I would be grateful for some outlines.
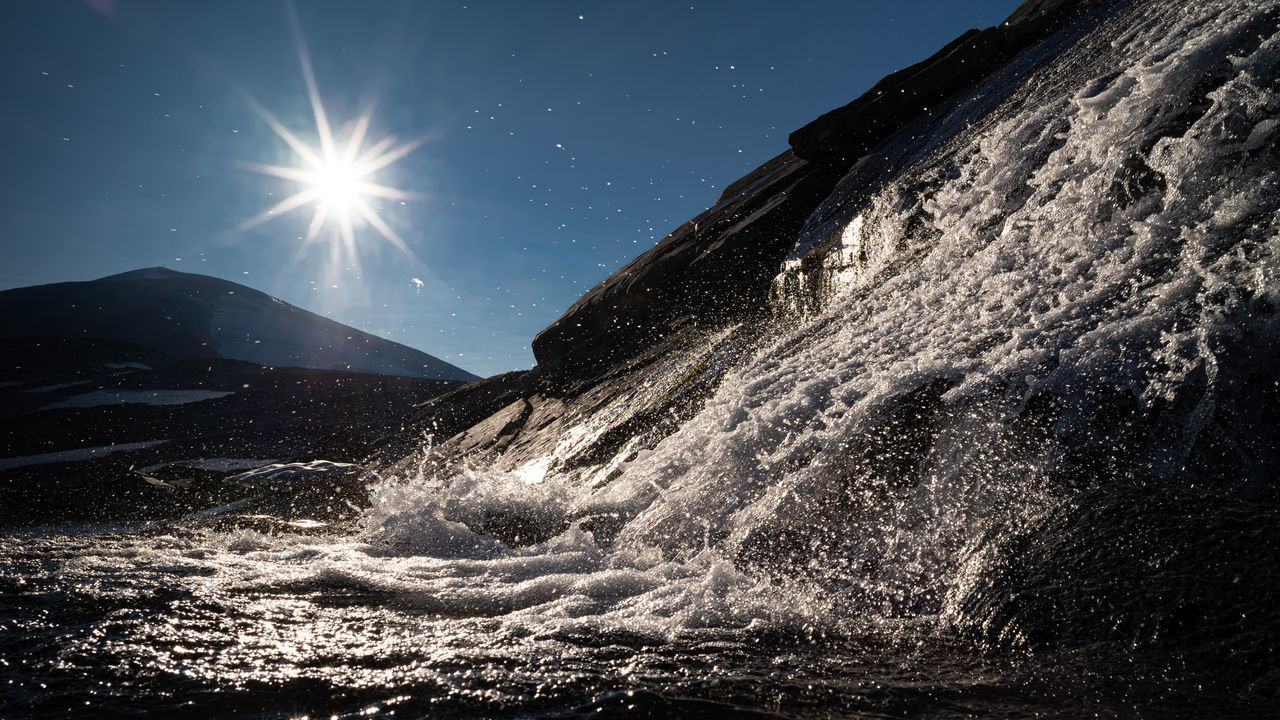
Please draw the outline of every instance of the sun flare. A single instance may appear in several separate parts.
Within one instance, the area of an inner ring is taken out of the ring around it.
[[[333,209],[343,210],[352,208],[360,193],[359,183],[362,176],[357,168],[341,162],[336,162],[322,167],[316,174],[313,184],[318,193],[318,200]]]
[[[354,254],[357,224],[367,224],[403,253],[412,256],[407,244],[381,217],[375,205],[378,199],[406,201],[416,198],[412,193],[373,181],[374,175],[406,156],[421,144],[421,140],[399,143],[393,136],[365,146],[371,116],[367,111],[354,124],[342,142],[335,138],[319,96],[317,86],[305,48],[300,44],[300,57],[319,140],[319,149],[307,145],[262,106],[250,100],[256,112],[296,154],[298,162],[295,166],[250,163],[246,166],[253,171],[298,183],[300,189],[240,226],[242,231],[302,207],[311,206],[314,212],[304,240],[309,243],[317,239],[324,228],[332,228],[349,254]]]

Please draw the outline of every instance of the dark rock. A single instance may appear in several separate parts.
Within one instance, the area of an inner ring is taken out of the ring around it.
[[[408,418],[408,426],[416,432],[429,434],[438,439],[448,439],[485,419],[502,408],[536,391],[536,374],[524,370],[502,374],[464,385],[418,405]]]
[[[708,328],[760,313],[765,307],[771,280],[804,221],[832,189],[839,175],[785,153],[733,186],[740,190],[676,230],[650,250],[589,291],[560,318],[536,337],[531,345],[539,365],[545,368],[569,366],[579,377],[601,372],[684,326]]]
[[[795,156],[815,163],[846,167],[916,116],[930,113],[931,109],[951,95],[990,76],[1018,54],[1067,21],[1082,8],[1098,4],[1098,0],[1028,0],[1001,25],[982,30],[971,29],[922,62],[888,75],[856,100],[824,115],[792,133],[788,139]]]
[[[489,451],[502,452],[511,441],[516,433],[522,428],[532,412],[532,406],[528,400],[520,398],[483,421],[474,425],[458,435],[455,442],[460,453],[471,453]]]
[[[725,188],[717,203],[592,289],[532,341],[537,368],[474,383],[430,401],[416,411],[410,428],[436,436],[435,452],[454,459],[469,452],[501,454],[501,464],[511,470],[555,454],[558,473],[578,473],[587,482],[606,482],[610,471],[600,466],[629,444],[649,448],[695,411],[760,330],[759,322],[771,316],[770,287],[803,228],[828,221],[835,193],[867,193],[898,176],[927,149],[922,140],[945,115],[962,125],[995,107],[992,103],[969,103],[962,109],[938,106],[952,95],[996,75],[1020,53],[1048,37],[1082,10],[1103,4],[1103,0],[1030,0],[998,27],[965,33],[927,60],[886,77],[862,97],[791,134],[792,147]],[[564,433],[589,428],[590,443],[567,449],[560,444]],[[451,467],[446,459],[436,469]]]

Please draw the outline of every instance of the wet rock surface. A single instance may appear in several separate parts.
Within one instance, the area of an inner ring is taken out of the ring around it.
[[[585,294],[532,342],[538,365],[531,371],[502,375],[469,385],[420,406],[410,424],[414,431],[434,437],[437,457],[503,456],[503,465],[515,468],[557,448],[564,433],[590,417],[599,425],[601,408],[630,404],[637,395],[646,394],[643,412],[619,412],[596,433],[591,448],[575,455],[585,465],[604,461],[628,441],[647,448],[663,435],[664,418],[688,417],[763,328],[763,321],[784,310],[777,298],[780,268],[789,257],[812,276],[841,240],[837,228],[846,221],[850,196],[870,195],[937,149],[931,134],[979,120],[1016,84],[1003,80],[981,104],[966,99],[974,87],[1006,73],[1022,76],[1049,60],[1122,4],[1087,0],[1031,0],[998,27],[968,31],[925,61],[890,75],[857,100],[828,113],[790,135],[791,148],[725,188],[715,204]],[[673,366],[681,366],[689,383],[668,394],[643,392]],[[682,361],[708,353],[718,369],[705,373]],[[825,237],[823,241],[797,248],[797,237]],[[1154,182],[1138,172],[1129,185]]]

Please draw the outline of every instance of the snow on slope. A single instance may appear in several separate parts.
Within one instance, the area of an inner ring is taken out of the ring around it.
[[[131,443],[122,443],[103,446],[51,452],[17,457],[0,458],[0,470],[6,470],[33,465],[68,462],[76,462],[94,459],[118,452],[128,452],[148,448],[168,441],[166,440],[154,440]]]
[[[186,404],[224,397],[234,393],[226,391],[192,390],[153,390],[101,389],[89,393],[77,395],[45,406],[41,409],[70,408],[82,408],[126,404],[139,404],[157,406]]]

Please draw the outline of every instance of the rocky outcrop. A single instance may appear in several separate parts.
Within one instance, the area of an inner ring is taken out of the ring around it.
[[[787,151],[731,187],[716,205],[680,227],[659,243],[587,293],[559,319],[535,337],[532,347],[540,368],[566,369],[577,376],[601,372],[679,328],[712,326],[760,312],[777,267],[792,244],[797,230],[832,189],[839,175],[827,168],[801,160]]]
[[[491,457],[504,469],[543,475],[552,471],[590,484],[607,482],[617,471],[616,465],[653,446],[698,409],[723,376],[761,338],[774,310],[769,295],[785,259],[799,256],[797,268],[831,250],[826,226],[840,227],[851,195],[869,194],[895,178],[930,150],[926,138],[948,134],[942,123],[962,126],[994,108],[1000,94],[1019,83],[1007,79],[982,102],[972,102],[972,88],[1005,72],[1028,72],[1071,44],[1045,42],[1081,12],[1102,15],[1124,3],[1099,0],[1030,0],[998,27],[967,32],[927,60],[888,76],[858,100],[824,115],[790,136],[792,147],[727,187],[714,205],[585,294],[531,343],[538,367],[465,386],[419,407],[411,427],[434,438],[429,454],[439,470],[464,457]],[[406,462],[422,468],[420,451],[407,458],[387,452],[382,470]],[[800,237],[813,237],[809,246],[797,242]]]
[[[408,420],[411,426],[436,438],[449,438],[465,430],[522,397],[535,392],[537,386],[535,374],[527,371],[515,371],[494,376],[461,386],[417,406]]]
[[[686,327],[713,328],[767,312],[770,284],[804,224],[818,210],[844,175],[866,164],[876,147],[909,125],[940,116],[949,97],[994,75],[1018,54],[1050,35],[1076,14],[1103,4],[1102,0],[1029,0],[1001,25],[981,31],[971,29],[925,61],[887,76],[860,98],[813,121],[790,135],[791,148],[727,187],[715,205],[681,227],[587,293],[533,340],[532,348],[541,369],[579,377],[596,376],[676,329]],[[901,168],[877,158],[882,177]],[[926,128],[912,127],[921,136]]]
[[[625,358],[602,376],[574,379],[561,368],[539,368],[523,373],[511,373],[461,387],[420,405],[409,424],[413,431],[384,446],[370,465],[376,474],[404,477],[426,470],[446,473],[463,461],[492,460],[506,470],[519,472],[532,482],[551,472],[578,478],[583,483],[603,484],[616,475],[620,464],[653,447],[700,408],[708,395],[760,336],[760,323],[742,323],[714,332],[691,327],[674,330],[632,357]],[[423,435],[431,437],[424,446]]]
[[[1099,0],[1028,0],[1001,25],[983,30],[971,29],[925,60],[887,76],[853,102],[825,114],[790,134],[789,142],[796,156],[815,163],[846,167],[915,117],[929,114],[951,95],[988,77],[1016,55],[1061,25],[1082,9],[1102,4]]]

